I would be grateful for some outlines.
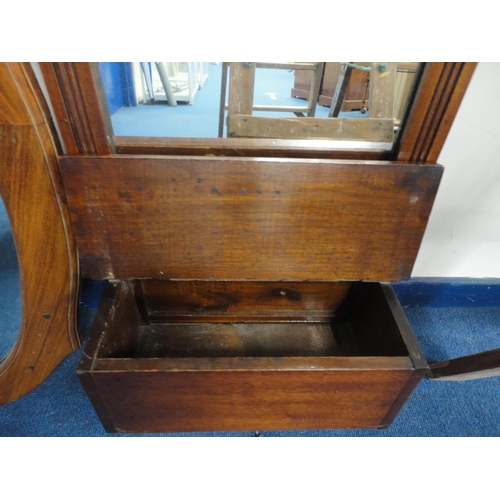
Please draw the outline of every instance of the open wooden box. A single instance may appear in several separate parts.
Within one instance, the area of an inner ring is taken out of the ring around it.
[[[335,283],[260,283],[226,282],[209,283],[153,281],[110,281],[78,369],[79,376],[107,432],[147,432],[376,427],[383,428],[390,424],[408,396],[428,368],[392,289],[388,284],[339,282]]]
[[[140,432],[387,427],[427,367],[390,286],[377,283],[409,278],[442,172],[439,166],[382,162],[277,159],[161,157],[65,157],[60,163],[84,276],[111,281],[77,373],[108,431]]]

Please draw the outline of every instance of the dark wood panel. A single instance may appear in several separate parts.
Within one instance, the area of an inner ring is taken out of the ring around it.
[[[323,321],[334,316],[335,312],[352,287],[352,282],[285,282],[195,281],[140,280],[138,296],[145,302],[146,316],[150,321],[206,321],[210,319],[217,321],[249,320],[254,321],[281,321],[289,321],[293,318],[312,321]]]
[[[417,346],[408,346],[405,342],[403,335],[412,337],[410,326],[396,322],[395,315],[401,308],[395,297],[387,297],[386,290],[392,290],[390,286],[373,283],[363,283],[355,286],[347,301],[341,306],[349,311],[349,315],[359,348],[360,355],[382,356],[387,355],[398,356],[418,353]],[[355,311],[362,311],[362,314],[356,314]]]
[[[97,334],[99,341],[96,352],[99,358],[114,357],[125,357],[132,356],[136,348],[140,331],[140,327],[141,323],[134,292],[134,284],[131,282],[124,282],[119,284],[113,283],[107,287],[106,294],[99,309],[102,311],[110,311],[105,320],[99,319],[97,324],[105,324],[105,329],[106,335],[101,335]]]
[[[337,343],[335,329],[328,323],[275,323],[259,324],[238,322],[230,324],[226,323],[194,323],[156,324],[143,327],[137,345],[135,357],[148,358],[168,357],[173,358],[192,357],[190,358],[249,357],[337,356],[345,354]]]
[[[425,374],[425,370],[419,369],[415,369],[407,380],[406,384],[404,386],[399,393],[395,399],[392,405],[383,419],[381,423],[380,428],[387,428],[393,421],[413,391],[419,383]]]
[[[496,376],[500,375],[500,348],[492,350],[436,363],[430,365],[430,369],[429,378],[435,380],[454,381],[469,380]]]
[[[350,371],[326,371],[307,370],[293,371],[174,372],[145,372],[93,373],[93,380],[106,401],[106,407],[118,432],[169,432],[250,430],[308,429],[378,427],[411,374],[411,371],[370,370]]]
[[[441,167],[370,162],[364,163],[313,160],[307,161],[217,158],[189,158],[122,157],[63,157],[60,162],[84,275],[99,279],[151,277],[165,279],[328,280],[346,279],[399,280],[409,277],[442,173]]]

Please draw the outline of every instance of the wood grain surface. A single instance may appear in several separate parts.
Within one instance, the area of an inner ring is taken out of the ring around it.
[[[252,430],[320,429],[339,428],[378,427],[411,375],[412,371],[372,370],[318,370],[307,369],[290,371],[217,371],[208,372],[186,371],[156,372],[152,371],[94,372],[92,376],[105,402],[107,410],[113,421],[115,430],[121,432],[170,432]]]
[[[452,381],[472,380],[474,379],[491,377],[500,375],[500,349],[495,349],[478,353],[431,364],[430,367],[429,378],[433,380]]]
[[[236,319],[258,322],[302,320],[303,321],[327,321],[335,316],[335,312],[350,291],[352,283],[347,281],[335,282],[285,282],[227,281],[171,281],[170,280],[139,280],[136,291],[138,300],[144,309],[143,316],[150,322],[193,321],[206,321],[230,322]]]
[[[1,63],[0,71],[0,192],[8,213],[19,261],[22,302],[22,316],[20,333],[14,347],[0,363],[0,404],[9,402],[26,394],[39,385],[56,367],[61,360],[80,346],[75,324],[78,286],[78,267],[76,250],[65,205],[62,184],[57,164],[56,147],[51,136],[45,107],[41,100],[41,93],[30,66],[17,63]]]
[[[442,172],[439,166],[397,164],[378,162],[342,162],[323,160],[270,160],[256,159],[116,156],[112,157],[65,157],[60,162],[84,276],[98,279],[131,278],[249,280],[401,280],[409,277],[423,234]]]
[[[100,76],[99,63],[73,62],[42,62],[40,66],[50,95],[51,101],[67,154],[106,154],[114,152],[114,141],[111,121],[104,90]]]
[[[401,331],[399,322],[391,315],[401,307],[385,293],[387,286],[376,283],[359,283],[360,293],[349,294],[345,301],[343,320],[330,323],[292,322],[288,324],[235,323],[231,324],[207,323],[143,324],[134,298],[137,287],[130,281],[109,283],[77,372],[106,430],[113,432],[178,432],[230,430],[347,428],[387,426],[395,416],[425,370],[415,367],[411,330]],[[344,323],[352,324],[352,336],[347,347],[341,328]],[[385,327],[385,331],[378,342],[365,340]],[[366,308],[366,300],[375,299],[376,308]],[[364,354],[353,352],[353,342]],[[365,320],[355,321],[361,315]]]
[[[445,63],[436,62],[426,63],[423,73],[421,82],[416,93],[414,101],[410,107],[410,112],[396,151],[395,160],[406,162],[436,162],[438,158],[466,90],[478,63],[450,62]]]
[[[306,140],[315,139],[350,141],[381,142],[390,143],[394,140],[394,120],[383,118],[376,119],[358,118],[338,118],[332,119],[307,117],[285,118],[244,115],[234,115],[228,117],[228,133],[233,137],[296,139]]]

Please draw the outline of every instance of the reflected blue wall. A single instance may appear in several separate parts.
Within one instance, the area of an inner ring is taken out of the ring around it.
[[[16,342],[21,324],[21,296],[19,267],[15,245],[12,234],[9,219],[2,200],[0,196],[0,320],[0,359],[7,355]]]
[[[110,114],[112,115],[122,107],[129,107],[137,105],[132,74],[132,64],[129,62],[100,62],[100,70],[105,92]]]

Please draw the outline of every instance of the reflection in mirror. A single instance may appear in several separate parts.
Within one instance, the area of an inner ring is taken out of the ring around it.
[[[353,148],[365,144],[377,149],[391,149],[403,120],[405,109],[417,81],[420,67],[419,63],[362,62],[350,63],[329,62],[299,63],[280,62],[272,63],[240,62],[236,63],[198,62],[143,62],[139,63],[99,63],[115,136],[136,136],[194,138],[234,137],[271,139],[326,140]]]
[[[8,217],[2,200],[0,197],[0,311],[0,360],[5,357],[15,344],[20,329],[21,319],[21,299],[19,269],[16,251]]]

